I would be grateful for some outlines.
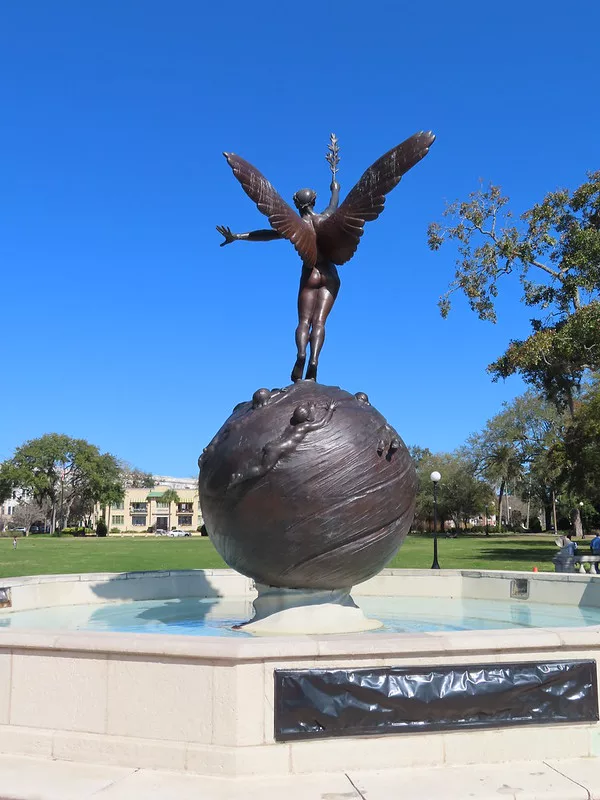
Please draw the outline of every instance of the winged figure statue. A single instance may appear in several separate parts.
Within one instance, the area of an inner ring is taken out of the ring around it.
[[[303,262],[298,299],[298,324],[295,335],[297,354],[291,377],[294,383],[303,378],[306,364],[307,348],[310,344],[310,356],[305,379],[316,381],[319,357],[325,338],[325,323],[338,294],[340,281],[336,265],[342,265],[351,259],[356,251],[366,222],[376,220],[383,210],[386,196],[400,181],[403,175],[426,155],[435,139],[433,132],[418,132],[390,150],[370,166],[338,208],[340,187],[336,180],[338,157],[337,139],[332,135],[328,158],[333,174],[330,203],[322,213],[315,212],[316,192],[311,189],[300,189],[293,198],[298,214],[283,200],[269,181],[251,164],[233,153],[224,153],[225,158],[248,196],[255,202],[259,210],[268,217],[271,228],[235,234],[227,226],[216,226],[224,238],[221,247],[236,241],[268,241],[284,238],[292,243]]]

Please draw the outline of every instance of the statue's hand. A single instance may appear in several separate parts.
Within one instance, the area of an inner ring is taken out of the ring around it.
[[[233,233],[229,227],[225,226],[216,226],[216,230],[222,235],[223,235],[225,240],[220,244],[221,247],[231,243],[237,240],[238,238],[237,234]]]

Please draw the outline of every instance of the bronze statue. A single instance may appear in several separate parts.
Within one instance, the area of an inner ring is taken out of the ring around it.
[[[268,218],[271,228],[236,234],[223,225],[216,228],[225,237],[221,246],[237,241],[267,241],[284,238],[291,241],[303,261],[298,300],[298,325],[296,331],[297,358],[291,376],[293,383],[301,380],[304,373],[307,347],[310,343],[310,357],[306,375],[307,380],[316,380],[319,357],[325,338],[325,323],[339,291],[340,281],[336,267],[349,261],[356,251],[365,222],[375,220],[384,209],[385,197],[400,181],[403,175],[426,155],[436,138],[431,132],[419,132],[392,149],[375,162],[363,175],[338,209],[340,185],[335,181],[339,159],[337,138],[332,134],[327,157],[332,173],[330,204],[321,214],[315,212],[316,194],[312,189],[300,189],[293,197],[298,216],[259,171],[244,159],[232,153],[223,153],[244,190]]]

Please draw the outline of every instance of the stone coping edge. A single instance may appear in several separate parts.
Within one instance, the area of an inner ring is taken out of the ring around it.
[[[561,650],[595,650],[600,645],[600,625],[581,628],[547,628],[408,634],[376,634],[370,633],[311,636],[305,635],[236,639],[149,634],[31,631],[0,632],[0,652],[29,650],[62,653],[93,653],[98,657],[138,655],[172,659],[190,659],[201,662],[231,662],[298,661],[304,659],[346,658],[371,662],[376,658],[400,658],[404,661],[410,658],[480,656],[499,654],[527,657],[527,653],[550,651],[559,659]]]
[[[236,578],[247,582],[251,588],[255,582],[232,569],[191,569],[189,570],[158,570],[115,573],[104,572],[98,573],[66,573],[0,578],[0,587],[9,587],[56,582],[89,582],[125,580],[137,580],[145,578],[194,577]],[[519,571],[459,569],[455,570],[407,569],[383,569],[375,576],[364,583],[386,577],[418,577],[439,580],[452,577],[487,578],[503,579],[528,577],[537,581],[549,581],[586,583],[600,577],[592,574]],[[353,587],[353,593],[360,594],[360,587],[364,584],[358,584]]]

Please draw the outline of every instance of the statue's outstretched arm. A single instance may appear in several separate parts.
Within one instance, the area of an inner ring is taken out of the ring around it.
[[[221,247],[238,240],[245,241],[269,241],[284,238],[280,233],[272,229],[264,229],[243,233],[233,233],[229,227],[223,226],[216,226],[217,231],[224,236],[224,240],[220,245]]]
[[[306,433],[317,430],[325,426],[331,419],[334,411],[336,407],[336,402],[332,400],[328,402],[324,415],[320,420],[304,423]]]
[[[351,259],[355,252],[363,232],[364,224],[378,218],[384,208],[386,196],[400,181],[402,176],[426,156],[435,139],[434,133],[430,132],[418,132],[386,153],[367,169],[338,209],[318,227],[319,248],[321,255],[338,265],[344,264]]]
[[[340,184],[334,179],[331,183],[330,187],[331,193],[331,197],[330,202],[328,206],[322,213],[322,215],[327,216],[331,215],[337,209],[339,204]]]

